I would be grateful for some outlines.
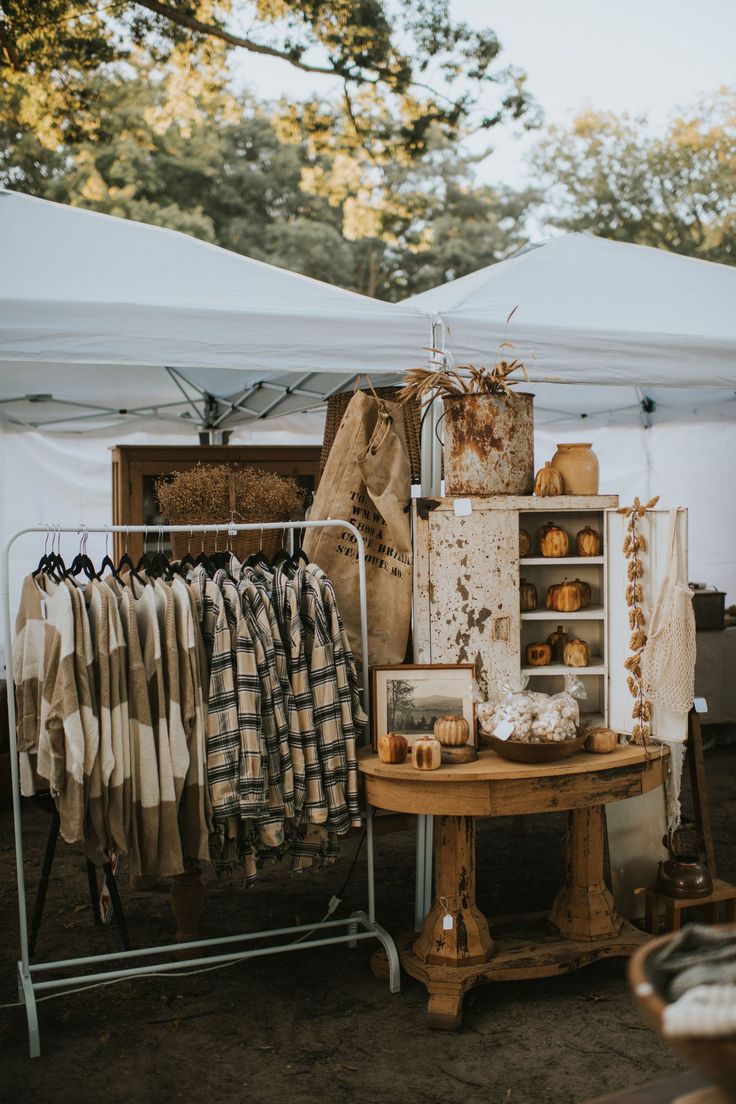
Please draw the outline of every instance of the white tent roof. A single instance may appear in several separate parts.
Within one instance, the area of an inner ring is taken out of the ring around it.
[[[64,418],[125,418],[119,411],[154,412],[178,417],[194,408],[181,394],[182,386],[198,409],[202,392],[241,400],[221,424],[274,413],[281,415],[319,405],[327,394],[341,389],[360,373],[395,374],[424,362],[430,337],[429,321],[422,313],[387,304],[229,252],[180,233],[0,190],[0,233],[5,261],[0,271],[0,409],[6,417],[31,424],[50,424],[62,417],[57,402],[65,402]]]
[[[573,233],[525,248],[508,259],[406,300],[408,306],[428,311],[444,324],[444,343],[456,362],[489,363],[504,339],[514,343],[510,354],[522,357],[535,384],[536,406],[548,415],[617,413],[642,404],[695,414],[706,405],[712,410],[727,399],[731,418],[736,414],[736,268],[685,257],[651,248]],[[593,384],[597,387],[553,387],[544,383]],[[515,306],[517,310],[507,327],[506,319]]]

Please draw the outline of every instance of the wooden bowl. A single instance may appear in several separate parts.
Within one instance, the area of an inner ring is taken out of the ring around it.
[[[488,732],[484,734],[484,742],[501,757],[513,761],[531,763],[547,763],[566,759],[582,749],[586,739],[586,735],[579,736],[573,739],[560,742],[532,743],[510,740],[501,740]]]
[[[668,933],[640,947],[629,961],[628,972],[629,983],[645,1017],[661,1037],[689,1064],[695,1067],[730,1094],[736,1098],[736,1036],[717,1038],[668,1038],[662,1035],[662,1019],[666,1002],[654,986],[652,970],[649,964],[650,956],[678,933]]]

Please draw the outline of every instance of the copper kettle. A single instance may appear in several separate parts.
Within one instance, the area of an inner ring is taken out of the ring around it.
[[[655,884],[656,891],[677,898],[698,898],[710,896],[713,891],[713,880],[706,866],[700,862],[697,854],[688,852],[675,853],[668,861],[660,862]]]

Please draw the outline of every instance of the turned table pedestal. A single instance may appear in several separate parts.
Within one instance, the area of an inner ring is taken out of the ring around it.
[[[461,1025],[463,995],[470,987],[493,981],[529,979],[563,973],[606,957],[631,954],[648,937],[618,916],[604,877],[605,833],[605,803],[638,795],[662,784],[667,752],[628,746],[602,756],[582,752],[558,764],[534,765],[509,762],[489,750],[481,752],[477,761],[424,773],[407,764],[383,765],[368,748],[360,756],[368,804],[384,810],[435,816],[434,901],[417,940],[402,947],[401,960],[406,972],[423,982],[429,991],[428,1017],[432,1028],[455,1029]],[[566,880],[548,915],[505,917],[493,922],[493,934],[475,899],[475,818],[480,817],[563,811],[569,811]]]

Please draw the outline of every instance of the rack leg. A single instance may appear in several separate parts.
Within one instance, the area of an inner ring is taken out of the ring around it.
[[[91,905],[95,926],[101,926],[102,922],[99,904],[99,890],[95,865],[90,860],[86,860],[86,866]]]
[[[36,1003],[30,972],[23,967],[23,962],[18,962],[18,986],[19,998],[25,1007],[27,1020],[29,1047],[29,1057],[34,1058],[39,1057],[41,1052],[40,1045],[40,1037]]]
[[[371,921],[367,914],[361,910],[351,914],[349,932],[354,932],[359,924],[374,933],[376,937],[382,945],[387,955],[389,970],[389,984],[391,993],[400,993],[400,962],[398,952],[392,936],[379,924],[375,920]]]
[[[58,811],[54,809],[52,816],[48,839],[43,862],[41,876],[37,892],[30,928],[29,951],[31,955],[35,954],[35,946],[42,919],[53,860],[60,829],[60,817]]]
[[[112,865],[109,861],[103,864],[103,869],[108,890],[110,894],[111,903],[115,919],[120,931],[122,944],[124,950],[130,950],[131,948],[124,912],[119,894],[116,876],[113,871]]]

